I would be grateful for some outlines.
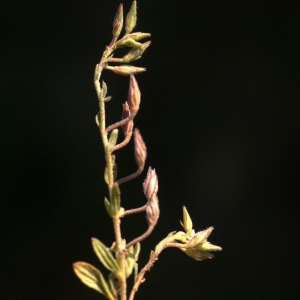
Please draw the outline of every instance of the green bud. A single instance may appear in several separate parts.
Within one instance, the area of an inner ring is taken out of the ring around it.
[[[128,38],[130,38],[136,41],[152,36],[151,35],[150,33],[136,32],[134,33],[132,33],[126,36]]]
[[[137,5],[135,0],[134,0],[130,9],[126,17],[125,32],[125,34],[130,34],[136,25],[137,17]]]
[[[113,32],[113,38],[116,40],[119,36],[121,32],[123,25],[123,6],[121,3],[118,8],[118,10],[114,19],[113,24],[113,29],[112,34]]]
[[[139,59],[148,47],[150,46],[151,42],[152,41],[149,41],[143,44],[140,44],[140,46],[132,49],[121,59],[123,63],[128,63]]]
[[[110,70],[119,75],[126,76],[128,76],[134,74],[140,73],[146,71],[146,69],[144,68],[136,67],[128,65],[123,65],[119,66],[114,66],[116,67],[107,66],[104,68]]]
[[[195,249],[208,252],[213,251],[221,251],[222,249],[221,247],[214,245],[207,241],[207,242],[202,243],[195,247]]]
[[[186,232],[190,232],[188,231],[192,230],[193,224],[188,212],[185,206],[183,206],[183,224],[181,221],[180,223]]]

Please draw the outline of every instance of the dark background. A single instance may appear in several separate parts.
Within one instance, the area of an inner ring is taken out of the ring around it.
[[[152,45],[135,65],[147,68],[147,72],[137,77],[142,94],[141,109],[134,123],[140,129],[148,148],[147,165],[156,168],[159,179],[159,193],[161,216],[153,235],[143,242],[140,267],[146,263],[150,250],[171,231],[181,229],[182,205],[186,205],[193,219],[195,230],[201,230],[213,225],[215,229],[209,240],[224,248],[212,261],[196,262],[176,249],[168,249],[163,252],[137,293],[137,299],[296,299],[299,282],[299,144],[299,17],[293,1],[154,1],[139,0],[137,30],[152,33]],[[72,272],[72,263],[79,260],[90,262],[105,272],[92,250],[89,238],[96,237],[108,245],[114,240],[112,226],[103,206],[103,197],[108,194],[103,181],[104,153],[94,118],[99,108],[93,84],[94,69],[111,37],[112,22],[120,1],[61,1],[2,1],[2,55],[2,107],[1,111],[2,173],[1,205],[2,219],[2,299],[101,299],[101,295],[83,285]],[[119,121],[121,105],[127,98],[128,79],[106,71],[102,74],[114,99],[107,104],[108,123]],[[141,177],[121,187],[123,207],[130,208],[145,204],[141,185],[145,176],[145,171]],[[143,214],[123,219],[124,236],[128,241],[142,233],[148,226]],[[136,169],[131,145],[116,154],[120,178]],[[126,0],[124,6],[126,14],[132,2]]]

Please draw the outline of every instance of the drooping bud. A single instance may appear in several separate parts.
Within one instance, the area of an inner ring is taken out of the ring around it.
[[[118,10],[114,19],[113,24],[113,29],[112,34],[113,32],[113,38],[116,40],[119,36],[121,32],[123,25],[123,6],[121,3],[118,8]]]
[[[148,204],[146,210],[146,214],[147,220],[149,225],[155,226],[159,217],[160,211],[158,202],[158,198],[156,195],[152,197],[150,202]]]
[[[140,103],[141,98],[141,94],[136,80],[134,75],[130,75],[130,81],[129,85],[128,96],[127,100],[129,107],[131,113],[135,113],[138,111]]]
[[[125,34],[130,34],[136,25],[137,17],[137,5],[135,0],[134,0],[130,9],[126,17]]]
[[[123,104],[122,119],[123,120],[129,117],[130,115],[130,111],[129,106],[127,102],[126,102]],[[122,127],[123,133],[124,131],[125,136],[130,132],[133,130],[133,120],[130,121],[124,125]]]
[[[146,146],[140,133],[138,129],[136,128],[134,131],[134,136],[135,154],[135,159],[138,166],[143,166],[145,163],[146,158],[147,154]]]
[[[126,76],[128,76],[134,74],[140,73],[146,71],[146,69],[144,68],[136,67],[128,65],[122,65],[120,66],[111,67],[113,66],[107,66],[104,68],[110,70],[119,75]]]
[[[151,169],[151,167],[149,167],[146,179],[143,184],[144,193],[148,201],[150,202],[152,198],[156,197],[156,196],[158,189],[158,181],[155,169]]]

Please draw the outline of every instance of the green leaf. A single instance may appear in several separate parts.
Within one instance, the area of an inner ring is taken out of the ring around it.
[[[109,299],[113,300],[114,299],[115,299],[110,290],[101,272],[91,264],[84,262],[77,262],[73,264],[73,269],[78,278],[86,285],[91,288],[101,293]]]
[[[112,96],[107,96],[109,97],[105,97],[104,102],[107,102],[111,100],[112,98]]]
[[[135,261],[134,247],[132,246],[130,247],[129,247],[127,256],[126,257],[126,278],[128,278],[132,273],[134,267]]]
[[[136,280],[136,278],[138,274],[138,263],[135,263],[134,268],[134,283]]]
[[[117,143],[118,133],[118,129],[114,129],[111,133],[107,144],[106,150],[107,152],[111,152],[116,144]]]
[[[114,184],[112,188],[111,195],[111,203],[110,201],[111,207],[111,212],[113,217],[117,216],[119,214],[120,206],[120,190],[117,184]]]
[[[107,86],[105,82],[103,80],[102,83],[102,97],[105,98],[107,94]]]
[[[188,232],[193,228],[193,224],[189,214],[185,206],[183,206],[183,222],[180,222],[185,231]]]
[[[120,288],[119,283],[114,274],[110,273],[109,277],[108,278],[108,284],[112,293],[115,297],[117,299],[118,299],[117,296],[119,292]]]
[[[135,261],[137,261],[138,260],[141,248],[141,246],[139,242],[136,244],[135,245],[134,251]]]
[[[115,155],[112,155],[111,158],[112,158],[113,170],[113,180],[115,181],[117,177],[117,166],[115,162],[115,157],[116,159]],[[109,185],[108,174],[108,169],[106,165],[104,175],[104,179],[107,185],[108,183]]]
[[[102,242],[95,238],[92,238],[92,243],[93,249],[98,258],[104,266],[118,277],[119,277],[120,273],[120,269],[118,264],[117,262],[109,250]]]
[[[105,197],[104,200],[104,204],[108,214],[109,214],[110,217],[112,217],[111,206],[111,205],[108,199]]]
[[[98,112],[95,118],[96,123],[99,128],[101,121],[100,115],[100,112]]]

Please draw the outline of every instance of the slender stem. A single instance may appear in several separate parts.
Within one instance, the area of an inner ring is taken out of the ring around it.
[[[122,249],[122,239],[120,225],[120,218],[118,217],[114,217],[113,219],[113,223],[116,240],[116,242],[118,249],[118,254],[122,276],[118,278],[120,285],[120,292],[121,300],[126,300],[127,296],[126,293],[127,287],[126,276],[125,271],[126,273],[126,259],[125,254],[126,256],[124,249]]]
[[[142,172],[144,168],[144,165],[140,165],[135,173],[132,174],[120,179],[117,182],[116,180],[116,184],[120,185],[121,184],[128,181],[133,179],[139,176]]]
[[[113,130],[114,129],[122,126],[126,124],[132,120],[135,116],[137,112],[133,112],[131,115],[124,119],[111,125],[106,128],[106,132],[108,133],[108,132]]]
[[[126,210],[121,217],[123,217],[131,214],[138,213],[142,212],[146,210],[148,204],[147,204],[143,206],[138,208]]]
[[[98,98],[99,102],[100,116],[100,121],[99,128],[103,143],[104,148],[107,167],[108,177],[108,184],[109,194],[111,197],[111,190],[114,182],[113,175],[112,151],[106,151],[108,141],[107,136],[108,131],[105,130],[105,104],[100,85],[100,79],[102,71],[106,64],[108,58],[114,50],[115,41],[113,40],[110,45],[104,52],[100,62],[96,67],[94,77],[94,83]],[[120,294],[121,300],[126,300],[127,298],[126,292],[127,288],[126,277],[126,261],[125,252],[123,246],[121,231],[120,226],[120,217],[113,217],[113,224],[116,241],[118,252],[119,259],[122,276],[119,276],[118,278],[120,285]]]
[[[126,249],[127,249],[131,246],[143,240],[149,236],[152,232],[155,226],[151,224],[150,224],[146,232],[140,236],[136,238],[130,242],[126,245]]]
[[[134,298],[134,296],[138,289],[141,283],[145,280],[144,277],[145,273],[150,270],[154,263],[158,258],[154,251],[151,251],[149,260],[148,262],[136,277],[134,285],[130,294],[129,300],[133,300]]]
[[[113,151],[119,150],[120,149],[128,144],[131,138],[133,132],[131,130],[126,136],[124,140],[120,143],[114,146]]]

